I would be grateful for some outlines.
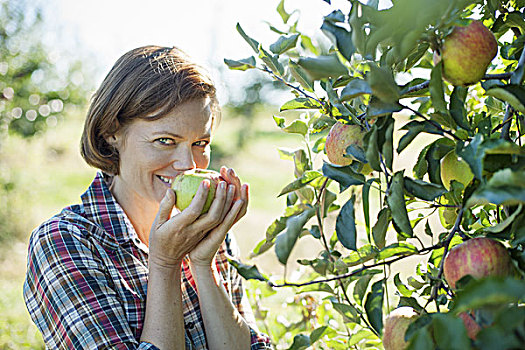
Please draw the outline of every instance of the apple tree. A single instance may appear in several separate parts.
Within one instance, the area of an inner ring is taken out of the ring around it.
[[[260,43],[238,24],[237,30],[254,52],[249,58],[224,59],[229,68],[239,70],[257,69],[287,86],[293,96],[272,119],[282,132],[298,136],[297,149],[279,149],[282,157],[289,160],[295,180],[283,186],[280,195],[283,199],[283,214],[267,227],[265,238],[254,247],[253,255],[274,254],[285,269],[282,276],[267,276],[257,266],[231,261],[245,278],[257,280],[262,296],[255,301],[261,304],[274,293],[293,293],[288,306],[295,311],[297,318],[256,310],[278,349],[340,349],[373,347],[423,349],[521,349],[525,343],[525,250],[525,150],[523,143],[525,103],[525,22],[525,0],[412,0],[378,1],[352,0],[327,14],[319,28],[330,44],[297,30],[300,17],[289,11],[282,0],[277,9],[283,22],[269,27],[277,34],[274,43]],[[310,241],[307,255],[292,261],[292,254],[299,241]],[[410,312],[391,312],[400,308],[410,308]]]

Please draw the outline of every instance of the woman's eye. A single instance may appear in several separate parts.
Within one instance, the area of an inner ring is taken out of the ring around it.
[[[209,143],[209,141],[201,140],[202,141],[198,141],[194,143],[195,146],[202,147],[206,147]]]
[[[155,141],[163,145],[171,145],[175,144],[174,140],[169,138],[159,138],[155,140]]]

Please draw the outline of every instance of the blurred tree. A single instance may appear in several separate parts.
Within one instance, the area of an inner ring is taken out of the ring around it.
[[[87,95],[81,63],[65,60],[54,47],[47,47],[42,41],[42,34],[44,30],[44,17],[38,4],[24,0],[0,0],[0,143],[7,131],[16,133],[25,137],[32,136],[40,131],[44,131],[47,126],[56,124],[58,116],[62,114],[66,107],[84,105]]]

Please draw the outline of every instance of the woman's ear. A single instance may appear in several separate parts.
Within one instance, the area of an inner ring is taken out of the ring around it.
[[[115,148],[117,148],[118,144],[118,139],[117,135],[111,135],[107,137],[105,137],[105,141],[111,146]]]

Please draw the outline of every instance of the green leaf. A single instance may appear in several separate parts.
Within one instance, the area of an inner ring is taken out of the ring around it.
[[[291,15],[291,14],[285,11],[284,4],[285,0],[281,0],[278,5],[276,9],[280,16],[284,24],[286,24],[288,21]]]
[[[292,34],[294,35],[286,36],[280,36],[278,40],[274,43],[270,45],[270,51],[277,55],[280,55],[285,52],[296,47],[297,41],[299,37],[299,34]]]
[[[488,182],[475,191],[468,200],[466,205],[470,207],[474,205],[483,205],[488,203],[510,205],[517,205],[525,202],[525,171],[513,171],[508,168],[506,168],[495,173]]]
[[[230,68],[228,69],[236,70],[240,70],[244,71],[248,69],[251,69],[256,67],[256,62],[254,57],[250,56],[251,57],[243,59],[239,60],[236,60],[224,59],[225,64]]]
[[[286,186],[281,191],[278,196],[279,197],[285,194],[299,189],[305,186],[314,180],[318,178],[323,176],[320,172],[316,171],[308,170],[310,171],[304,171],[306,172],[302,176]]]
[[[290,217],[286,222],[286,230],[277,236],[275,243],[275,251],[279,261],[280,262],[285,265],[292,250],[298,238],[301,233],[304,226],[308,221],[315,213],[315,208],[308,208],[303,212],[297,215]]]
[[[461,142],[456,145],[456,153],[465,160],[470,167],[472,172],[477,179],[482,180],[483,163],[483,159],[485,152],[484,148],[481,145],[483,141],[483,136],[480,134],[476,134],[472,140],[467,143]]]
[[[460,86],[456,86],[453,91],[450,98],[450,102],[449,106],[451,115],[457,125],[466,130],[470,130],[471,129],[470,125],[467,120],[466,115],[467,113],[465,107],[465,102],[468,91],[468,89]]]
[[[492,96],[510,104],[513,108],[521,113],[525,113],[525,88],[520,85],[510,85],[506,85],[498,87],[493,87],[489,89],[485,92],[487,96]]]
[[[448,191],[442,186],[433,183],[429,183],[418,179],[412,179],[408,177],[404,177],[404,184],[406,191],[414,196],[428,201],[432,201]]]
[[[351,166],[346,166],[342,167],[324,163],[322,169],[323,175],[339,183],[341,192],[353,185],[361,185],[365,183],[365,176],[354,171]]]
[[[372,169],[378,171],[382,171],[380,161],[380,155],[378,142],[379,136],[378,127],[374,124],[369,132],[365,135],[364,140],[366,147],[365,155],[366,153],[366,158]]]
[[[255,40],[251,38],[246,34],[242,28],[239,23],[237,23],[236,28],[239,33],[252,48],[256,53],[259,53],[259,43]]]
[[[469,339],[463,321],[459,318],[455,317],[450,314],[438,313],[433,315],[433,317],[431,325],[437,345],[442,349],[461,350],[465,349],[466,350],[471,348]]]
[[[333,55],[328,55],[316,57],[310,57],[306,58],[302,57],[298,60],[297,64],[305,70],[312,80],[319,80],[329,78],[336,78],[340,76],[348,74],[348,69],[341,63],[336,54],[331,54]]]
[[[356,228],[354,208],[355,197],[353,195],[345,204],[342,208],[337,218],[336,223],[336,228],[337,238],[345,248],[352,250],[357,250],[356,242],[357,238],[357,233]]]
[[[443,135],[443,130],[438,127],[435,122],[426,120],[422,121],[413,120],[406,124],[400,129],[405,130],[409,131],[404,135],[401,138],[398,145],[397,152],[400,153],[412,142],[419,133],[424,132],[432,134]]]
[[[243,278],[247,280],[252,279],[254,279],[262,281],[268,281],[268,278],[261,273],[255,265],[248,265],[244,264],[237,260],[232,259],[228,259],[229,263],[234,267]]]
[[[297,98],[284,103],[281,107],[280,111],[290,110],[301,109],[320,109],[323,107],[322,106],[319,102],[314,99],[301,97],[302,98]]]
[[[358,323],[359,321],[359,313],[355,308],[355,307],[350,304],[340,303],[333,301],[332,300],[332,304],[335,310],[339,312],[343,317],[343,320],[347,323]]]
[[[469,283],[461,290],[457,291],[455,302],[452,309],[456,314],[466,310],[479,308],[490,305],[504,304],[517,302],[521,300],[525,297],[525,281],[515,279],[511,277],[506,278],[496,277],[489,277],[484,279],[474,280]]]
[[[413,336],[406,350],[436,350],[435,346],[428,328],[425,327],[418,330]]]
[[[494,226],[488,227],[484,230],[490,233],[500,233],[512,224],[513,224],[516,219],[521,212],[523,205],[520,203],[515,211],[509,216],[504,220]]]
[[[305,121],[298,119],[296,119],[289,125],[281,129],[286,133],[299,134],[305,136],[308,132],[308,127]]]
[[[321,29],[335,44],[337,48],[343,57],[350,61],[352,56],[356,50],[352,42],[351,33],[344,28],[337,25],[330,21],[325,19],[321,28]]]
[[[387,204],[390,209],[394,223],[400,228],[401,234],[405,237],[412,237],[413,233],[405,203],[404,194],[404,183],[403,172],[399,171],[393,175],[390,186],[390,190],[386,197]]]
[[[383,286],[383,280],[375,282],[372,286],[372,290],[368,294],[365,303],[365,308],[366,314],[370,324],[378,334],[382,334],[383,324],[382,316],[383,298],[384,293]]]
[[[377,98],[372,97],[367,107],[367,118],[373,118],[387,116],[400,111],[404,108],[397,102],[393,103],[385,102]]]
[[[310,343],[312,344],[314,343],[331,330],[332,329],[327,326],[321,326],[312,331],[310,335]]]
[[[370,64],[370,71],[367,75],[367,81],[372,91],[372,94],[382,101],[391,104],[396,104],[400,97],[400,90],[394,79],[392,71],[386,67],[379,67],[374,64]]]
[[[278,59],[278,55],[273,56],[265,50],[260,45],[259,48],[259,57],[268,67],[274,73],[279,76],[283,76],[284,74],[284,69],[282,65],[279,61]]]
[[[363,263],[372,259],[376,257],[378,250],[370,244],[366,244],[360,248],[356,251],[351,251],[347,257],[343,258],[343,262],[349,267],[355,266]]]
[[[389,208],[385,207],[378,213],[378,217],[376,223],[372,229],[372,233],[375,244],[380,248],[385,248],[385,242],[387,230],[389,226],[391,219],[391,213]]]
[[[442,64],[438,64],[431,70],[431,77],[429,85],[429,89],[433,106],[437,112],[448,113],[444,96],[444,90],[442,76]]]
[[[343,89],[340,96],[341,101],[347,101],[359,96],[370,94],[372,94],[372,90],[366,81],[362,79],[356,78],[350,81]]]
[[[393,243],[381,250],[377,256],[377,260],[383,260],[389,258],[393,256],[402,255],[413,255],[418,253],[418,249],[414,246],[410,244],[401,242],[399,243]]]
[[[360,305],[362,304],[362,301],[364,297],[369,284],[371,280],[374,276],[373,274],[368,274],[361,276],[357,281],[354,286],[353,293],[354,300]]]
[[[296,334],[294,338],[292,345],[287,349],[290,350],[302,350],[307,349],[310,345],[310,339],[308,335],[302,334]]]
[[[296,63],[290,59],[288,63],[288,65],[290,72],[295,80],[305,89],[312,92],[314,88],[313,86],[313,82],[305,70]]]
[[[368,179],[364,184],[362,192],[363,210],[363,214],[365,222],[365,228],[366,230],[369,243],[371,243],[370,234],[370,199],[369,197],[371,185],[376,180],[374,179]]]
[[[399,276],[399,273],[397,273],[394,277],[394,283],[397,289],[402,296],[407,298],[411,296],[413,292],[413,290],[409,290],[402,282]]]

